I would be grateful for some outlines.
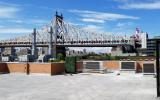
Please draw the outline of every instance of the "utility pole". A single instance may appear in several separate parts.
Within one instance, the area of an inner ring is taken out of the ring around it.
[[[157,97],[160,97],[160,72],[159,69],[160,71],[159,66],[160,68],[159,63],[160,56],[159,55],[160,49],[159,45],[160,47],[160,40],[156,40],[156,67],[157,81]]]

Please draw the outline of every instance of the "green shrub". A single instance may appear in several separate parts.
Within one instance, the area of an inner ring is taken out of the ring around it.
[[[56,59],[50,59],[49,62],[60,62],[60,60]]]
[[[76,61],[80,61],[82,58],[82,56],[76,56]]]
[[[62,53],[58,53],[57,55],[57,59],[60,60],[65,60],[65,58],[63,54]]]

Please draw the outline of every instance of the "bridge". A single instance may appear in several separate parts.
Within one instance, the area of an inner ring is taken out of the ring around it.
[[[118,42],[120,41],[70,41],[66,42],[63,42],[65,43],[59,42],[57,42],[56,45],[58,47],[111,47],[124,46],[129,45],[127,46],[132,46],[131,44],[126,41]],[[8,42],[6,43],[0,43],[0,47],[2,48],[7,47],[32,47],[32,42]],[[36,42],[36,47],[48,47],[49,42]],[[55,42],[51,43],[54,44],[54,43]]]
[[[62,14],[60,16],[57,11],[55,17],[55,18],[51,20],[51,22],[40,29],[39,30],[35,29],[33,29],[33,33],[27,34],[29,35],[14,38],[0,41],[0,48],[13,47],[31,47],[32,51],[32,55],[36,55],[37,50],[36,52],[37,47],[48,47],[48,54],[54,56],[52,57],[56,57],[58,47],[63,48],[64,52],[65,51],[65,47],[124,47],[128,46],[131,47],[136,48],[136,44],[141,45],[141,40],[137,40],[137,38],[132,36],[128,37],[124,36],[109,34],[111,35],[108,35],[104,33],[100,33],[88,31],[85,29],[66,22],[65,23],[64,18]]]

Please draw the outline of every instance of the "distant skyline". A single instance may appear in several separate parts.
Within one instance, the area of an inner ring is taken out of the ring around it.
[[[54,16],[56,11],[63,13],[65,21],[66,21],[72,24],[77,25],[88,30],[108,33],[125,35],[130,35],[134,34],[135,30],[137,27],[141,29],[145,32],[149,32],[149,37],[158,36],[160,32],[159,27],[160,21],[159,16],[160,18],[160,1],[158,0],[1,0],[0,3],[0,40],[20,36],[31,33],[34,27],[35,28],[40,28],[50,22]]]

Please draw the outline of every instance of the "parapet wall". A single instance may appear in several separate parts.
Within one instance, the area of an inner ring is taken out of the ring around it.
[[[115,70],[119,70],[120,68],[120,62],[118,61],[103,61],[103,67],[107,68],[105,69]]]
[[[113,70],[120,70],[120,62],[122,61],[103,61],[103,66],[108,69]],[[143,69],[143,64],[146,63],[154,63],[155,65],[155,61],[135,61],[136,63],[136,71],[137,73],[141,73]]]
[[[37,73],[49,74],[52,75],[64,73],[65,70],[64,63],[0,63],[0,73],[24,73],[28,74]]]
[[[120,70],[121,68],[120,69],[121,63],[119,63],[124,61],[113,61],[115,60],[111,61],[110,60],[106,61],[101,61],[104,68],[110,70]],[[135,61],[136,63],[136,67],[135,65],[136,69],[136,72],[139,73],[143,72],[143,63],[154,63],[155,65],[155,61]],[[79,70],[83,69],[83,62],[78,62],[77,65],[78,67],[77,68],[81,69]],[[130,62],[129,60],[128,62]]]
[[[0,73],[24,73],[29,74],[36,73],[51,74],[49,75],[61,74],[65,72],[65,64],[63,63],[0,63]],[[100,61],[102,62],[102,66],[106,69],[111,70],[120,70],[120,62],[122,61]],[[136,72],[140,73],[143,72],[143,63],[154,63],[155,66],[155,61],[135,61],[136,63]],[[84,64],[83,66],[83,61],[80,61],[76,63],[76,66],[77,72],[83,72]]]

